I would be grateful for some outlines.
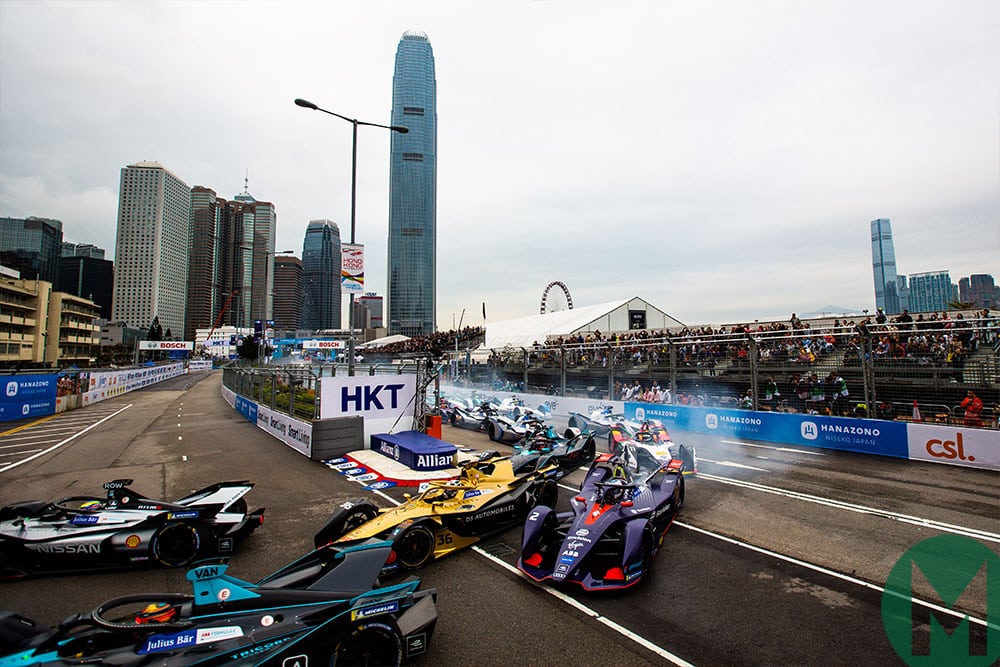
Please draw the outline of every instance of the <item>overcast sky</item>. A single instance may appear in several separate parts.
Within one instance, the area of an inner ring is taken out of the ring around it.
[[[277,205],[277,250],[300,250],[309,220],[332,218],[348,240],[350,223],[351,125],[293,105],[297,96],[361,121],[389,123],[395,47],[405,30],[427,33],[434,50],[438,91],[437,326],[483,323],[482,302],[491,321],[536,314],[547,283],[563,280],[578,306],[640,296],[687,324],[739,321],[825,309],[874,307],[869,221],[891,218],[899,273],[950,270],[952,281],[974,273],[1000,273],[1000,3],[955,1],[623,2],[72,2],[0,0],[0,216],[62,219],[65,240],[98,244],[113,259],[120,169],[141,160],[158,161],[189,185],[206,185],[228,200],[243,190],[247,172],[252,196]],[[385,129],[359,128],[357,238],[367,248],[366,289],[385,294],[389,136]]]

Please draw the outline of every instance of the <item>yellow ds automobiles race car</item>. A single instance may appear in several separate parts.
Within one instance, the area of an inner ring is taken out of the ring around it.
[[[485,536],[523,524],[530,511],[537,505],[553,506],[559,496],[555,480],[559,474],[558,466],[538,457],[503,456],[491,451],[461,466],[459,476],[454,480],[429,482],[423,491],[395,507],[383,510],[369,500],[361,498],[342,503],[315,537],[316,548],[333,543],[334,547],[351,546],[370,540],[389,540],[394,545],[383,572],[415,569],[452,552],[476,543]]]

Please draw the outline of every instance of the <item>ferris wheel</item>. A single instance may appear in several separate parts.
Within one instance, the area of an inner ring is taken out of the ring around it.
[[[548,284],[543,293],[540,306],[540,314],[569,310],[573,308],[572,298],[566,285],[560,281],[553,281]]]

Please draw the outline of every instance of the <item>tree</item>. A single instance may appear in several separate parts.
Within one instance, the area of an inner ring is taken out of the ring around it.
[[[237,347],[237,353],[241,359],[256,361],[258,357],[259,349],[259,345],[252,336],[246,336],[243,339],[241,344]]]
[[[162,341],[164,338],[164,333],[162,327],[159,322],[158,317],[155,315],[147,335],[147,340],[154,341]]]
[[[974,308],[975,304],[971,302],[964,302],[960,300],[952,300],[947,303],[947,308],[951,310],[966,310]]]
[[[164,340],[174,340],[174,338],[170,328],[169,327],[166,329],[165,336]]]

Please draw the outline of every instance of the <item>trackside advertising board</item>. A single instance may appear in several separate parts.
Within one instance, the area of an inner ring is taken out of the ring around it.
[[[416,394],[416,378],[412,375],[377,375],[371,376],[324,377],[320,379],[320,419],[361,415],[364,419],[364,443],[369,443],[371,434],[403,431],[412,429]]]
[[[308,457],[312,456],[312,423],[295,419],[286,414],[275,411],[236,394],[231,390],[222,385],[221,391],[223,398],[229,405],[246,419],[292,448]]]
[[[636,420],[657,419],[669,428],[724,437],[753,439],[768,442],[842,450],[904,458],[908,457],[905,424],[887,421],[829,417],[803,414],[760,412],[739,410],[639,403],[625,403],[625,417]]]
[[[909,458],[940,463],[1000,470],[1000,432],[993,430],[973,429],[956,426],[930,425],[911,423],[907,425],[907,437],[909,449]]]
[[[0,421],[4,421],[51,415],[55,413],[58,375],[53,373],[42,375],[16,375],[4,376],[2,381],[3,391],[0,395]]]
[[[170,379],[188,372],[183,362],[164,365],[144,367],[113,371],[81,372],[81,388],[83,405],[87,405]]]

